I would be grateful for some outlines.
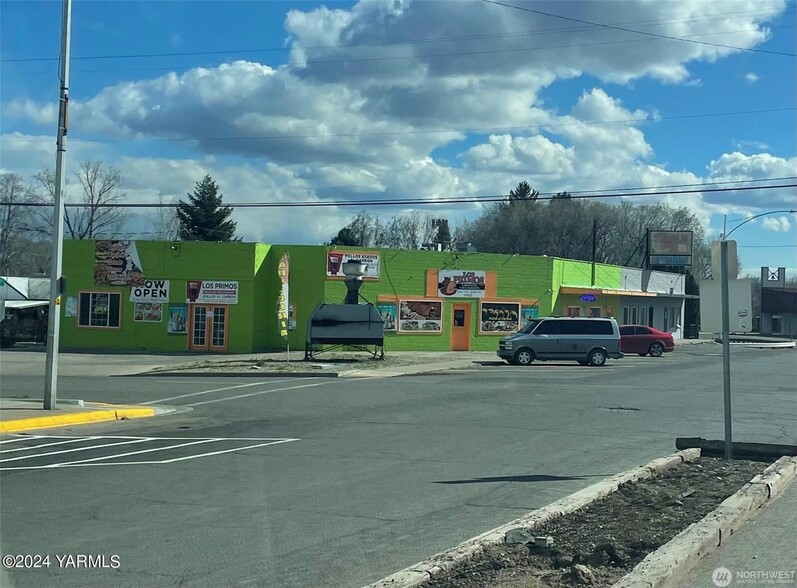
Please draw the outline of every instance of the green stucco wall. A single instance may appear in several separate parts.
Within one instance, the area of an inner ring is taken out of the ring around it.
[[[178,242],[173,246],[171,242],[135,241],[146,279],[164,279],[170,281],[169,302],[185,304],[186,280],[194,279],[239,281],[238,303],[229,307],[229,328],[228,351],[232,353],[250,352],[252,348],[255,324],[252,318],[255,314],[255,243],[222,243]],[[117,292],[121,294],[121,328],[115,329],[78,327],[78,317],[64,317],[65,304],[61,304],[61,347],[66,348],[103,348],[137,350],[184,351],[188,349],[187,335],[167,335],[168,307],[164,311],[164,319],[157,323],[134,322],[133,317],[134,303],[129,301],[130,287],[100,286],[94,285],[94,241],[67,240],[64,244],[64,260],[63,271],[67,289],[61,298],[78,297],[79,292]]]

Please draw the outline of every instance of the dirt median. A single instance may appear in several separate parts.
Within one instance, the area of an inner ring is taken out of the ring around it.
[[[701,458],[695,462],[681,464],[657,477],[625,484],[612,494],[579,510],[556,519],[531,532],[535,538],[551,537],[553,546],[547,546],[542,542],[492,545],[448,576],[429,581],[425,586],[440,588],[474,588],[489,587],[512,588],[558,588],[582,586],[609,587],[628,573],[651,552],[655,551],[691,524],[697,522],[764,470],[768,464],[743,460],[727,461],[710,458]],[[531,538],[518,530],[509,541],[526,541]]]

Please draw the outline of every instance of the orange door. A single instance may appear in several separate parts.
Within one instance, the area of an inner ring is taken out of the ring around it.
[[[199,351],[226,351],[228,336],[228,307],[224,305],[191,304],[189,310],[189,349]]]
[[[451,328],[451,351],[470,351],[470,324],[471,304],[452,304],[453,310]]]

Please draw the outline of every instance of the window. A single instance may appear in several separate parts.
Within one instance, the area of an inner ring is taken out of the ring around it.
[[[634,324],[638,323],[638,308],[636,307],[631,307],[631,323]]]
[[[106,328],[116,328],[120,327],[121,295],[117,293],[90,292],[80,292],[80,301],[78,322],[79,326],[87,327]]]
[[[630,322],[630,313],[629,308],[630,307],[627,306],[623,307],[623,316],[622,320],[623,324],[629,324]]]
[[[772,315],[772,330],[773,334],[781,334],[783,331],[783,322],[782,315]]]
[[[580,316],[580,307],[576,306],[569,306],[571,307],[567,307],[566,314],[566,316],[571,317],[576,317]]]
[[[677,308],[675,307],[671,307],[670,312],[671,321],[670,324],[671,327],[674,328],[677,326],[678,322],[678,315]]]
[[[590,314],[589,316],[593,318],[600,318],[602,315],[602,311],[601,307],[591,307],[590,310]]]
[[[584,333],[591,335],[612,335],[613,333],[612,324],[608,321],[602,320],[600,321],[582,321],[584,323]]]
[[[535,329],[534,334],[554,335],[559,333],[559,327],[558,323],[561,321],[551,320],[545,320],[547,321],[542,321],[540,325]]]
[[[456,309],[454,312],[454,327],[465,327],[465,311],[461,309]]]
[[[633,326],[622,326],[619,330],[621,336],[627,336],[634,335],[635,331]]]

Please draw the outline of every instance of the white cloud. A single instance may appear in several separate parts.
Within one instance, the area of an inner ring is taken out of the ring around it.
[[[764,142],[752,140],[734,140],[733,145],[737,150],[744,151],[749,150],[764,151],[768,150],[770,146]]]
[[[762,220],[762,227],[765,229],[776,232],[788,232],[791,227],[790,219],[784,215],[779,217],[767,217]]]
[[[745,80],[750,83],[754,83],[758,81],[759,77],[753,72],[750,72],[745,75]]]

